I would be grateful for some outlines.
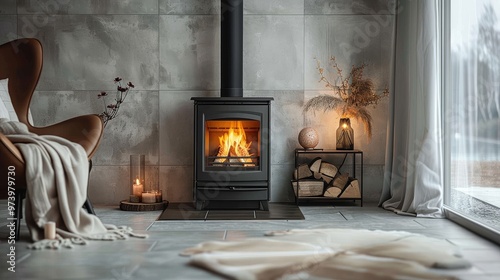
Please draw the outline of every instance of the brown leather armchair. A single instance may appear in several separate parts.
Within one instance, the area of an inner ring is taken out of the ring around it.
[[[32,96],[39,80],[43,63],[43,51],[41,43],[37,39],[29,38],[16,40],[0,45],[0,80],[8,78],[8,89],[14,109],[20,122],[26,124],[30,132],[40,135],[53,135],[62,137],[79,144],[85,149],[91,166],[91,158],[99,145],[103,131],[103,124],[101,118],[96,114],[79,116],[45,127],[34,127],[28,120],[28,112]],[[8,170],[15,168],[15,192],[16,238],[19,238],[20,219],[22,218],[22,200],[25,196],[26,190],[25,167],[25,160],[20,152],[12,142],[0,132],[0,184],[2,191],[0,191],[0,198],[6,198],[7,194]],[[89,213],[95,214],[88,198],[84,206]]]

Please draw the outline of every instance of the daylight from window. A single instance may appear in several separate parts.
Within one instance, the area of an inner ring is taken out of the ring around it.
[[[500,231],[500,68],[500,0],[452,0],[450,4],[450,49],[448,67],[448,87],[446,93],[444,124],[447,132],[446,139],[448,146],[448,156],[445,163],[449,166],[448,195],[445,203],[450,207],[483,224]]]

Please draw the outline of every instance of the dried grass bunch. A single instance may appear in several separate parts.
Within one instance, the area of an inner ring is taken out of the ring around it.
[[[389,95],[387,87],[381,94],[377,94],[373,81],[369,78],[363,77],[363,70],[367,65],[364,63],[359,66],[352,66],[350,73],[347,77],[343,77],[342,70],[338,65],[334,56],[330,57],[330,65],[337,73],[338,86],[334,84],[325,76],[324,69],[317,58],[315,58],[320,76],[319,82],[324,82],[326,87],[334,91],[337,96],[327,95],[321,95],[313,98],[304,105],[303,113],[320,110],[326,111],[335,110],[340,112],[342,118],[354,118],[359,122],[363,123],[365,131],[370,139],[372,135],[372,119],[366,107],[370,105],[377,105],[379,100]]]

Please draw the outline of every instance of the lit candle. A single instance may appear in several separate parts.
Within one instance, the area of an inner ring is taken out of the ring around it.
[[[46,222],[44,226],[44,231],[45,239],[56,239],[56,226],[55,222]]]
[[[161,190],[157,190],[156,192],[155,190],[155,194],[156,202],[158,203],[162,202],[162,192]]]
[[[154,203],[156,202],[156,198],[154,193],[147,192],[143,192],[145,193],[142,193],[142,202],[145,203]]]
[[[138,178],[137,178],[135,182],[134,184],[133,182],[133,195],[138,196],[136,197],[141,197],[143,190],[143,186],[140,182]]]

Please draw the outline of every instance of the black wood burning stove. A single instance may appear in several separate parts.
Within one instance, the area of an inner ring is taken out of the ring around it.
[[[248,98],[243,97],[242,79],[243,51],[243,0],[221,0],[221,98],[192,98],[194,102],[194,199],[198,210],[205,208],[258,208],[266,210],[270,195],[270,103],[273,98],[262,98],[258,97]]]
[[[219,98],[193,98],[195,105],[195,134],[194,193],[197,210],[204,207],[217,208],[256,208],[267,209],[267,203],[269,199],[270,175],[270,106],[271,98],[248,98],[223,97]]]

